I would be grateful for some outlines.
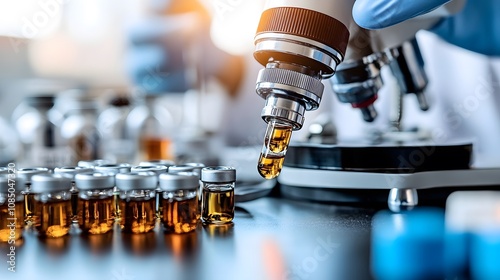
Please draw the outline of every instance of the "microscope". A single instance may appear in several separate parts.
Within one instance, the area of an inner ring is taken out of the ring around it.
[[[428,110],[429,106],[425,97],[425,91],[428,81],[424,68],[424,64],[415,35],[418,30],[430,28],[442,18],[458,12],[464,5],[464,0],[451,1],[428,14],[413,19],[381,30],[365,30],[355,24],[351,16],[354,0],[320,0],[312,1],[290,0],[268,0],[262,14],[255,38],[254,58],[266,68],[260,70],[256,84],[256,93],[266,101],[261,116],[267,124],[267,128],[257,168],[262,177],[269,179],[277,177],[284,197],[319,201],[355,203],[375,202],[384,198],[391,210],[396,211],[411,209],[418,204],[417,191],[430,197],[446,196],[441,190],[456,187],[471,188],[500,186],[499,169],[471,169],[472,144],[436,145],[431,142],[418,143],[418,136],[410,141],[401,136],[402,95],[414,94],[421,110]],[[381,69],[385,66],[389,67],[399,86],[394,112],[390,118],[391,130],[379,136],[378,142],[363,146],[302,143],[289,145],[292,132],[301,129],[304,123],[305,112],[317,109],[320,104],[324,88],[322,81],[328,79],[339,101],[350,105],[361,112],[362,119],[371,123],[378,115],[373,105],[383,84]]]

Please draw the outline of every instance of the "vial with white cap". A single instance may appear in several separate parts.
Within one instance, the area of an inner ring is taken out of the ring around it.
[[[171,166],[169,168],[168,173],[175,174],[181,174],[190,173],[196,175],[200,180],[201,174],[201,170],[206,166],[202,163],[186,163],[186,164]],[[201,211],[202,193],[202,188],[203,186],[200,182],[199,185],[197,192],[198,202],[198,211],[200,211]],[[201,214],[200,212],[198,214],[198,219],[200,218]]]
[[[24,185],[16,180],[15,179],[14,173],[0,174],[0,242],[12,242],[9,240],[17,240],[21,238],[24,226],[24,215],[25,210],[24,201],[24,197],[21,193],[24,189]]]
[[[156,206],[155,195],[158,182],[158,178],[154,172],[132,172],[130,173],[120,173],[115,176],[116,185],[119,190],[119,205],[121,214],[120,227],[124,232],[139,233],[145,233],[154,229],[156,218]]]
[[[34,195],[34,210],[33,221],[34,227],[40,236],[53,237],[60,237],[66,235],[70,231],[72,213],[71,206],[71,194],[70,190],[72,184],[71,179],[60,174],[36,174],[31,179],[31,190]]]
[[[176,164],[175,163],[175,162],[171,160],[159,159],[157,160],[143,161],[139,163],[139,166],[155,166],[160,165],[168,167]]]
[[[168,167],[164,165],[138,165],[140,166],[135,166],[131,168],[131,172],[149,172],[147,171],[153,172],[158,176],[168,171]],[[161,190],[160,191],[159,186],[158,184],[156,191],[156,208],[157,206],[156,212],[157,218],[161,218],[160,217],[162,211],[160,202]]]
[[[31,191],[31,179],[34,175],[39,174],[48,174],[50,169],[43,167],[31,167],[29,168],[23,168],[17,169],[16,174],[17,177],[22,184],[24,184],[24,190],[21,192],[24,196],[25,218],[25,223],[31,227],[34,208],[34,195]]]
[[[115,162],[111,160],[103,159],[97,159],[95,160],[84,160],[78,161],[77,165],[81,167],[84,167],[93,168],[97,166],[111,164],[115,164]]]
[[[193,174],[186,175],[176,174],[166,174],[168,173],[159,175],[160,187],[162,194],[160,200],[162,207],[161,219],[165,232],[170,233],[186,233],[195,230],[198,222],[199,214],[197,192],[199,184],[199,180],[197,176]]]
[[[219,166],[214,167],[206,167],[202,169],[201,176],[201,180],[203,184],[202,197],[202,205],[201,218],[204,223],[209,223],[222,224],[231,222],[234,217],[235,200],[234,199],[234,190],[236,178],[236,171],[233,167]]]
[[[72,197],[71,199],[72,205],[73,221],[76,222],[77,205],[78,199],[78,195],[79,191],[75,184],[75,176],[80,173],[88,173],[93,171],[93,168],[88,167],[76,166],[67,166],[63,167],[57,167],[53,170],[55,174],[60,174],[69,178],[72,180],[72,186],[70,192],[71,190]]]
[[[93,173],[83,173],[75,175],[75,181],[76,185],[80,191],[78,196],[77,217],[78,224],[83,233],[92,234],[103,234],[112,231],[115,217],[115,205],[113,197],[113,189],[115,186],[115,176],[111,174],[107,174],[95,172]]]
[[[121,173],[129,173],[131,170],[131,165],[127,163],[123,163],[119,164],[104,164],[93,167],[95,171],[101,173],[111,174],[115,175]],[[115,211],[116,209],[115,215],[116,219],[120,219],[121,215],[120,210],[118,203],[119,190],[116,186],[113,190],[114,201],[115,205]]]

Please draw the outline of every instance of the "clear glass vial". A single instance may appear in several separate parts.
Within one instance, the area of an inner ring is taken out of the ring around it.
[[[121,214],[120,227],[123,232],[140,233],[145,233],[154,229],[156,218],[156,204],[155,195],[158,182],[158,178],[154,172],[132,172],[130,173],[120,173],[115,176],[116,185],[119,190],[119,205]]]
[[[162,206],[161,220],[165,232],[172,233],[186,233],[195,230],[198,222],[199,215],[197,191],[199,186],[199,180],[196,175],[164,174],[159,175],[160,187],[162,191],[160,202]]]
[[[25,211],[24,198],[23,194],[21,193],[24,189],[24,183],[17,181],[13,168],[11,173],[0,175],[0,242],[7,242],[11,244],[22,237],[22,233],[24,226]]]
[[[71,192],[72,212],[72,216],[73,222],[76,222],[76,218],[78,199],[78,195],[79,191],[75,183],[75,178],[76,174],[93,172],[93,169],[89,167],[73,166],[68,166],[64,167],[58,167],[54,169],[54,173],[56,174],[60,174],[69,178],[72,180],[72,186],[70,192]]]
[[[215,167],[206,167],[202,169],[201,176],[201,180],[203,184],[202,197],[202,205],[201,218],[204,223],[222,224],[231,222],[234,217],[235,200],[234,199],[234,190],[236,178],[236,171],[233,167],[217,166]]]
[[[41,174],[47,174],[50,172],[48,168],[40,167],[32,167],[30,168],[23,168],[17,169],[16,174],[17,177],[22,184],[24,184],[24,188],[22,192],[24,196],[24,203],[25,223],[31,227],[34,208],[34,195],[31,191],[31,179],[34,175]]]
[[[136,166],[132,167],[131,172],[149,172],[147,171],[153,172],[158,176],[168,171],[168,167],[163,165],[156,165],[144,166],[138,165],[140,166]],[[160,217],[162,210],[162,206],[160,202],[161,191],[158,184],[156,191],[156,208],[157,206],[156,212],[157,218],[161,218]]]
[[[72,222],[71,197],[70,189],[72,184],[71,179],[60,174],[39,174],[32,177],[32,181],[31,190],[34,194],[34,207],[33,224],[35,229],[40,236],[51,237],[60,237],[68,234]]]
[[[112,174],[95,173],[83,173],[75,175],[75,182],[77,187],[80,191],[78,197],[76,217],[79,226],[83,233],[88,234],[103,234],[112,230],[115,217],[115,205],[113,195],[113,189],[115,186],[115,176]]]
[[[200,163],[185,163],[187,164],[171,166],[169,168],[168,173],[175,174],[179,174],[190,173],[197,176],[199,180],[201,176],[201,171],[205,166],[204,164]],[[197,192],[198,200],[198,210],[201,211],[202,193],[202,188],[203,186],[200,182],[199,185]],[[201,214],[201,212],[198,213],[198,218],[200,218]]]
[[[95,171],[100,173],[111,174],[115,175],[121,173],[130,173],[131,169],[131,165],[127,163],[122,163],[118,164],[104,164],[93,167]],[[120,219],[121,215],[120,212],[120,208],[118,204],[119,198],[118,200],[119,193],[119,189],[115,186],[113,190],[114,200],[116,213],[115,214],[116,219]]]

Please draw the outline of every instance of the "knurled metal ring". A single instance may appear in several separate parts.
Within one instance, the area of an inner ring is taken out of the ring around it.
[[[272,91],[268,91],[274,87],[283,88],[278,86],[281,85],[288,86],[291,90],[287,92],[289,94],[296,98],[304,101],[308,110],[316,109],[319,105],[324,90],[324,86],[321,80],[299,72],[281,68],[265,68],[260,71],[257,80],[256,91],[261,97],[266,98]],[[292,89],[299,89],[297,90],[292,90]]]

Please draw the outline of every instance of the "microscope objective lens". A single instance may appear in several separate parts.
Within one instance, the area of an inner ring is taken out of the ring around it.
[[[260,175],[266,179],[271,179],[277,177],[281,171],[286,153],[292,133],[292,126],[289,124],[275,120],[271,120],[268,124],[264,141],[264,144],[259,158],[258,169]]]

